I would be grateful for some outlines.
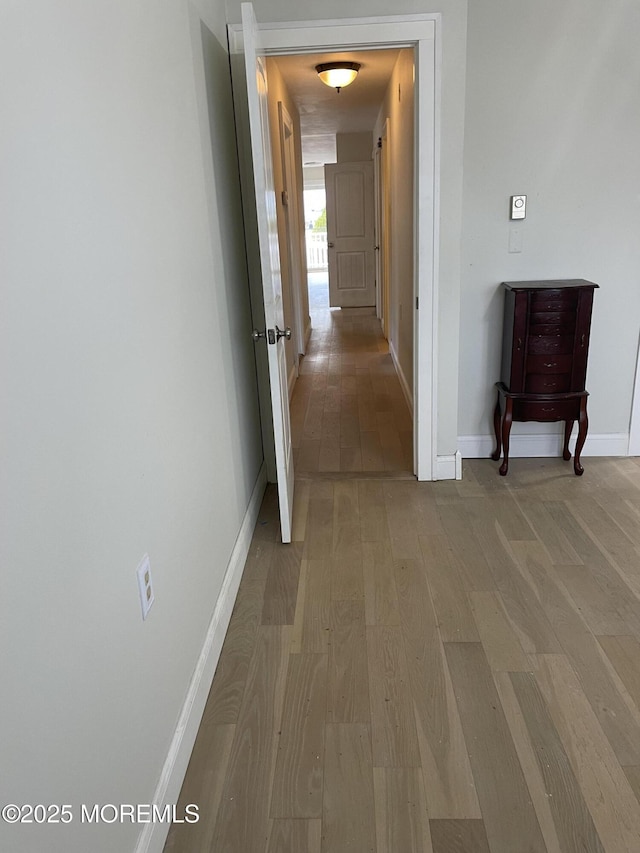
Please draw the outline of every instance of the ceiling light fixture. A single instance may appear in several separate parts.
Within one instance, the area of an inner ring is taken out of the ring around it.
[[[333,62],[316,65],[316,72],[324,84],[339,91],[343,88],[351,84],[356,78],[361,66],[359,63],[351,62]]]

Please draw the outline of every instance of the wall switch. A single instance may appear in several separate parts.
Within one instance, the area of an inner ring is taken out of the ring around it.
[[[149,611],[155,600],[151,577],[150,560],[146,553],[137,569],[137,576],[143,621],[147,618]]]
[[[522,228],[510,228],[509,235],[509,253],[518,253],[522,252]]]
[[[510,215],[510,219],[513,220],[524,219],[526,216],[526,195],[515,195],[511,196]]]

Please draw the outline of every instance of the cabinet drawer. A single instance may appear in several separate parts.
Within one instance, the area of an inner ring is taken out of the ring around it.
[[[575,323],[571,322],[555,325],[537,325],[533,323],[533,318],[532,316],[530,327],[530,336],[570,336],[573,340],[575,336]]]
[[[571,374],[527,374],[525,382],[525,392],[533,394],[549,394],[565,392],[570,390]]]
[[[578,300],[578,295],[576,291],[560,290],[557,291],[551,290],[544,292],[535,292],[531,293],[531,310],[536,312],[570,310],[575,310]]]
[[[571,373],[573,361],[573,355],[528,355],[526,362],[526,372],[529,374],[543,374],[541,375]]]
[[[579,415],[579,400],[549,401],[520,401],[513,402],[513,416],[514,420],[523,421],[540,421],[573,420],[577,419]]]
[[[532,311],[530,315],[530,325],[536,333],[539,326],[550,326],[562,328],[566,328],[572,332],[575,327],[575,313],[567,311],[554,311],[534,312]]]
[[[529,337],[528,346],[528,352],[532,354],[552,354],[556,353],[561,354],[573,353],[574,335],[538,335],[534,334]]]

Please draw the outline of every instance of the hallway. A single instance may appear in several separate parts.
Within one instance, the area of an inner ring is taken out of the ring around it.
[[[467,460],[463,480],[423,484],[413,480],[301,477],[297,482],[292,545],[280,545],[276,492],[269,486],[256,528],[231,622],[179,802],[199,804],[200,823],[173,826],[164,853],[637,853],[640,830],[640,466],[637,459],[590,459],[584,478],[575,478],[561,459],[516,459],[506,479],[490,460]]]
[[[340,472],[386,472],[409,476],[413,471],[412,418],[377,318],[371,309],[329,309],[326,273],[310,273],[309,299],[312,331],[307,354],[301,359],[300,372],[291,401],[292,438],[294,449],[294,465],[297,474]]]

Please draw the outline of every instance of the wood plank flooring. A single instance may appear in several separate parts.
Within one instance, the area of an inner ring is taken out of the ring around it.
[[[409,476],[413,470],[413,444],[412,419],[385,340],[372,309],[329,309],[326,289],[318,285],[310,287],[310,307],[313,329],[307,353],[301,361],[299,375],[290,401],[295,470],[300,474],[339,472],[404,472]]]
[[[300,538],[290,546],[280,545],[275,489],[266,495],[231,622],[180,800],[200,805],[201,823],[172,826],[164,853],[366,853],[638,853],[640,846],[640,600],[634,591],[640,583],[640,540],[632,523],[640,506],[640,459],[589,459],[584,478],[575,478],[562,460],[517,460],[504,480],[490,460],[467,460],[461,483],[312,478],[302,480]],[[598,507],[599,524],[581,522]]]
[[[164,853],[639,853],[640,842],[640,459],[588,459],[581,479],[560,459],[515,459],[505,479],[490,460],[465,460],[461,482],[424,483],[363,472],[298,472],[293,545],[280,545],[275,488],[267,490],[223,650],[178,805],[199,804],[200,823],[173,825]],[[355,442],[354,411],[368,424],[377,422],[374,402],[350,407],[343,440]],[[330,423],[342,450],[342,413]],[[323,443],[322,433],[305,441]]]

